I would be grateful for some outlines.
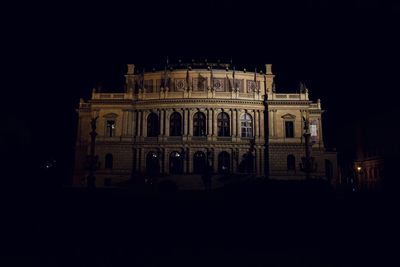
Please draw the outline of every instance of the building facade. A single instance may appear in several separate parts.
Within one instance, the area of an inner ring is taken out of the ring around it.
[[[323,112],[320,101],[310,102],[307,88],[303,85],[300,93],[283,94],[276,92],[271,64],[266,64],[265,71],[255,72],[239,71],[226,64],[209,64],[200,65],[168,66],[164,70],[138,73],[133,64],[129,64],[126,78],[126,90],[122,93],[98,92],[94,89],[90,100],[86,102],[81,99],[78,110],[79,120],[76,147],[74,185],[84,185],[88,173],[86,164],[91,144],[91,119],[96,118],[96,128],[95,153],[98,158],[96,185],[118,184],[128,180],[155,177],[174,180],[180,188],[191,188],[202,187],[201,176],[205,171],[209,171],[215,181],[223,181],[219,178],[241,174],[253,177],[267,177],[273,179],[304,179],[305,173],[300,169],[304,164],[305,151],[304,122],[309,121],[311,136],[313,168],[311,177],[335,180],[337,176],[336,152],[329,152],[324,148],[321,116]]]
[[[366,122],[370,121],[376,121],[378,118],[370,118],[365,122],[360,122],[356,128],[355,157],[353,165],[353,170],[352,181],[354,189],[357,191],[372,192],[378,192],[383,190],[385,171],[385,155],[387,157],[390,150],[382,144],[382,141],[389,136],[386,131],[382,129],[383,127],[377,128],[375,125]]]

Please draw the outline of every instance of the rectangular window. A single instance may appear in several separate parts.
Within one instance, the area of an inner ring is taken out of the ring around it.
[[[251,121],[242,121],[241,124],[241,137],[249,138],[253,137],[252,130],[252,125]]]
[[[285,121],[285,134],[286,138],[294,138],[294,125],[293,121]]]
[[[115,136],[115,121],[113,120],[107,120],[106,123],[106,136],[111,137]]]

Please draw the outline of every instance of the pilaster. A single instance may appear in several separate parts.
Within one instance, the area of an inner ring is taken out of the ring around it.
[[[127,112],[126,110],[122,110],[122,122],[121,137],[125,137],[127,134]]]
[[[277,111],[275,108],[273,111],[273,136],[276,137],[277,137],[277,118],[276,120],[277,115]]]
[[[236,115],[236,138],[238,141],[241,137],[241,124],[240,126],[241,109],[235,109]]]
[[[188,120],[189,122],[188,135],[189,138],[190,140],[193,135],[193,119],[192,121],[193,110],[194,109],[190,108],[188,110]]]
[[[170,117],[171,113],[172,113],[170,109],[166,109],[168,110],[164,110],[165,117],[164,118],[165,132],[165,136],[170,136]],[[168,156],[169,158],[169,155]]]
[[[258,112],[260,113],[260,117],[259,121],[260,125],[260,137],[261,141],[263,141],[265,137],[265,131],[264,116],[264,112],[265,111],[261,110]],[[267,126],[268,128],[268,125]]]
[[[237,130],[238,132],[237,125],[237,113],[236,109],[231,109],[232,116],[231,120],[232,122],[232,137],[235,142],[237,138]]]
[[[213,140],[215,140],[217,135],[217,114],[216,114],[217,112],[215,108],[213,108],[212,111],[212,134]]]
[[[207,134],[208,140],[210,140],[212,135],[212,110],[209,108],[207,108]]]
[[[255,140],[258,139],[259,139],[259,123],[258,110],[253,110],[253,125],[254,125],[253,127],[254,133],[253,133]]]
[[[142,111],[143,114],[142,115],[142,136],[147,136],[147,117],[150,112],[149,110]]]
[[[142,135],[142,112],[141,110],[137,110],[137,137],[139,137],[139,140]]]
[[[187,137],[189,133],[188,131],[189,127],[189,120],[188,109],[183,109],[183,119],[184,123],[183,124],[184,135],[187,139]]]

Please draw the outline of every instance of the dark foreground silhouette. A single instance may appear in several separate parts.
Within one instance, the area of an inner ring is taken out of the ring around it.
[[[394,200],[381,196],[370,196],[354,195],[338,197],[327,184],[320,182],[299,183],[277,182],[253,182],[233,185],[214,191],[181,192],[165,184],[163,190],[150,190],[145,193],[129,189],[60,189],[24,192],[25,198],[8,199],[18,204],[12,209],[14,216],[12,245],[16,261],[23,261],[32,266],[387,266],[395,260],[399,242],[397,212]]]

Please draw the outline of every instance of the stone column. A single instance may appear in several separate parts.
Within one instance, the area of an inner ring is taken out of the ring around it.
[[[166,123],[167,125],[166,118],[166,111],[167,113],[166,109],[163,109],[162,112],[162,124],[163,132],[163,136],[166,136],[167,135],[166,128]]]
[[[254,133],[254,137],[255,139],[259,139],[259,121],[258,110],[253,110],[253,115],[254,113],[253,117],[254,127],[253,125]]]
[[[170,134],[170,122],[169,118],[171,113],[169,109],[167,110],[165,110],[164,113],[165,116],[164,117],[165,132],[165,136],[169,136]]]
[[[159,131],[158,136],[162,136],[163,134],[162,119],[162,111],[161,109],[157,109],[158,121],[158,127]]]
[[[236,109],[231,109],[231,115],[232,113],[231,117],[232,133],[232,137],[235,138],[237,137],[237,122]]]
[[[235,109],[236,117],[236,122],[235,120],[236,126],[236,137],[239,138],[241,137],[240,119],[240,109]]]
[[[277,109],[273,110],[273,136],[276,137],[277,133],[276,134],[277,128],[276,115],[277,111],[276,113],[277,110],[275,110]]]
[[[213,109],[213,136],[217,136],[218,135],[217,122],[217,109]]]
[[[211,137],[212,133],[212,110],[209,108],[207,108],[207,135],[209,137]]]
[[[188,134],[188,129],[189,127],[188,122],[189,124],[188,119],[188,113],[189,113],[187,109],[183,109],[183,119],[184,123],[183,124],[184,136],[186,136],[187,138]]]
[[[232,138],[233,136],[233,130],[235,122],[233,119],[233,110],[234,109],[230,108],[227,113],[228,113],[229,119],[229,133]]]
[[[134,136],[133,135],[133,131],[134,123],[133,125],[134,120],[133,116],[133,112],[132,110],[128,110],[128,114],[127,129],[127,135],[130,137]]]
[[[189,127],[188,129],[189,137],[193,136],[193,122],[192,118],[193,110],[194,109],[190,108],[188,110],[188,114],[187,118],[188,116]]]
[[[140,137],[142,136],[142,112],[143,111],[139,110],[137,112],[137,136]]]
[[[122,127],[121,136],[124,137],[127,135],[127,112],[126,110],[122,110]]]
[[[264,110],[260,110],[259,113],[260,111],[260,120],[259,118],[260,124],[260,138],[261,138],[263,142],[265,137],[265,136],[264,132],[265,133],[264,115]],[[267,126],[268,128],[268,125]]]
[[[147,136],[147,115],[150,113],[148,112],[150,111],[146,110],[142,112],[142,136]]]
[[[137,112],[138,111],[134,110],[132,112],[132,134],[134,138],[137,136],[137,127],[136,122],[137,124]]]

